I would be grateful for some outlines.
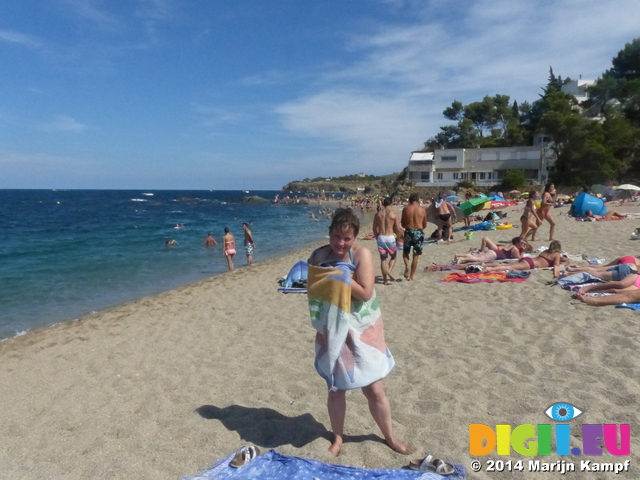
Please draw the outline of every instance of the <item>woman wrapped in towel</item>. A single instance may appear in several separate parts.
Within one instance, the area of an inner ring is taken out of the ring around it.
[[[358,218],[349,210],[339,209],[334,214],[329,231],[329,244],[314,251],[309,259],[308,290],[308,299],[312,325],[317,330],[315,346],[316,351],[315,364],[316,370],[326,381],[329,388],[327,406],[334,438],[329,450],[335,456],[339,455],[343,440],[343,433],[346,410],[346,390],[361,388],[368,402],[370,412],[383,434],[386,442],[392,449],[400,453],[407,454],[407,447],[393,436],[390,404],[381,381],[394,368],[395,362],[385,343],[382,318],[374,288],[375,278],[373,256],[369,250],[354,244],[360,227]]]

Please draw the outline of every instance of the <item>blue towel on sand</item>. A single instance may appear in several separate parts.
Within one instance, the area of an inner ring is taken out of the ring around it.
[[[315,478],[326,480],[426,480],[463,479],[467,477],[464,467],[460,465],[454,465],[456,473],[445,477],[432,472],[427,472],[399,469],[382,469],[370,470],[352,467],[326,464],[315,460],[285,456],[271,450],[255,458],[248,464],[239,468],[234,468],[227,466],[233,457],[232,455],[219,462],[213,467],[199,476],[183,480],[271,480],[306,479],[311,480]]]
[[[623,303],[625,304],[616,305],[616,308],[627,308],[635,310],[640,310],[640,304],[636,303],[630,303],[632,304]]]

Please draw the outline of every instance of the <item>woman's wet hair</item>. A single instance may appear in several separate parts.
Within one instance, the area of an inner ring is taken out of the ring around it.
[[[544,190],[544,193],[549,193],[551,189],[554,185],[554,184],[550,182],[551,183],[547,183]]]
[[[537,192],[538,191],[530,191],[529,194],[528,198],[531,199],[535,199]]]
[[[562,248],[560,242],[556,240],[555,240],[550,243],[548,250],[549,253],[558,253],[562,252]]]
[[[333,215],[331,224],[329,230],[330,232],[335,231],[340,231],[346,228],[352,228],[354,232],[354,236],[358,235],[360,227],[360,223],[358,218],[352,211],[342,208],[338,208]]]
[[[519,236],[512,238],[512,244],[515,245],[519,244],[524,239],[520,236]]]
[[[225,227],[224,230],[225,233],[229,233],[229,228],[227,227]]]

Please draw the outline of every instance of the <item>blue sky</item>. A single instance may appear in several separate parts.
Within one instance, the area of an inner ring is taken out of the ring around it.
[[[245,0],[19,0],[0,3],[0,188],[278,189],[290,180],[357,173],[384,174],[401,171],[413,150],[417,150],[447,122],[441,111],[455,100],[468,103],[499,92],[519,101],[536,101],[552,66],[556,75],[597,79],[611,64],[611,60],[625,44],[640,35],[640,3],[636,0],[493,0]]]

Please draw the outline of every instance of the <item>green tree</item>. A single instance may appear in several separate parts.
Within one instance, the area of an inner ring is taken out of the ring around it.
[[[525,175],[523,170],[517,170],[508,170],[505,174],[502,181],[501,188],[505,190],[521,189],[526,183]]]

